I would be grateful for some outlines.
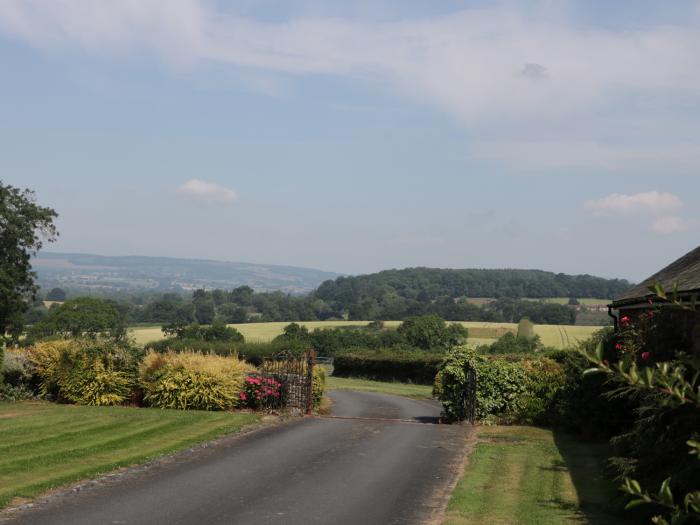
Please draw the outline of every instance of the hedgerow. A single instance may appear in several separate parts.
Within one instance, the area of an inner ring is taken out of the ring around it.
[[[342,352],[335,357],[333,363],[335,376],[346,377],[358,377],[386,381],[397,381],[424,384],[432,384],[444,354],[439,352],[429,352],[413,349],[390,349],[376,350],[367,349]]]
[[[512,356],[508,358],[483,356],[468,348],[458,348],[447,354],[439,369],[436,379],[434,393],[442,402],[445,419],[456,421],[466,419],[468,415],[463,400],[469,379],[467,371],[471,367],[476,373],[476,393],[474,411],[476,419],[484,421],[498,421],[516,423],[542,423],[548,420],[551,407],[558,391],[564,386],[565,375],[561,366],[553,360],[541,357],[535,358],[525,358],[518,356]]]

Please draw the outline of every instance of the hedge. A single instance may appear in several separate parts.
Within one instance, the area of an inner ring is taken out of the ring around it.
[[[428,385],[433,383],[435,376],[444,357],[443,353],[414,350],[397,350],[393,349],[377,350],[364,349],[366,350],[355,350],[341,353],[336,356],[333,363],[334,370],[333,375],[341,377],[360,377],[374,380],[408,382]]]
[[[563,366],[551,359],[544,357],[533,358],[510,356],[506,358],[482,356],[470,349],[460,348],[449,353],[441,365],[436,379],[434,391],[443,404],[443,413],[445,418],[453,421],[466,419],[467,415],[462,403],[463,393],[467,386],[467,368],[472,367],[476,373],[476,383],[475,416],[477,420],[506,422],[511,423],[546,424],[551,422],[553,406],[558,394],[565,387],[566,375]]]

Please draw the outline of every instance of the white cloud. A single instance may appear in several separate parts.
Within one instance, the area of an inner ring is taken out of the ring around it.
[[[629,195],[614,193],[602,198],[595,200],[589,200],[584,203],[584,208],[589,210],[598,215],[664,215],[678,210],[683,207],[683,203],[679,197],[668,192],[648,191]]]
[[[356,19],[301,17],[282,22],[263,22],[219,10],[214,3],[195,0],[123,0],[116,2],[81,0],[5,0],[0,3],[0,32],[47,50],[76,49],[91,53],[138,53],[149,52],[172,64],[219,63],[279,72],[334,74],[370,79],[442,107],[464,121],[474,122],[485,116],[534,116],[541,118],[576,114],[585,115],[593,107],[603,106],[627,91],[640,95],[653,95],[661,91],[695,96],[700,88],[700,33],[695,27],[660,27],[619,33],[583,28],[560,16],[540,17],[533,13],[507,7],[472,9],[430,18],[378,22]]]
[[[677,216],[665,216],[659,218],[652,223],[651,230],[656,233],[663,234],[670,234],[683,232],[688,230],[691,226],[691,222]]]
[[[177,193],[200,204],[226,204],[232,202],[237,199],[237,194],[232,190],[216,183],[203,181],[195,178],[188,181],[177,188]]]

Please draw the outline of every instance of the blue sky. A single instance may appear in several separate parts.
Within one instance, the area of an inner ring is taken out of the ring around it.
[[[50,249],[119,255],[160,255],[310,266],[349,274],[420,265],[439,267],[519,267],[640,279],[699,244],[700,216],[700,2],[553,2],[396,2],[125,0],[119,2],[7,0],[0,3],[0,177],[7,183],[36,190],[39,201],[59,211],[60,241]]]

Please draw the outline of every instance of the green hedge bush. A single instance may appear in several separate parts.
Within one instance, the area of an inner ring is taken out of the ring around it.
[[[483,356],[470,349],[458,348],[448,354],[441,365],[436,379],[434,392],[443,404],[444,418],[454,421],[463,420],[467,418],[462,402],[463,394],[467,387],[467,370],[470,366],[475,370],[477,383],[475,413],[476,419],[484,421],[496,421],[514,423],[547,423],[550,419],[552,407],[557,394],[564,386],[566,377],[563,368],[556,362],[545,357],[531,358],[516,356],[501,357]]]
[[[291,343],[283,341],[260,343],[236,343],[220,341],[207,341],[196,339],[168,338],[148,343],[146,349],[161,353],[170,351],[177,352],[196,352],[204,354],[212,354],[222,356],[237,356],[258,367],[264,358],[272,356],[286,350],[296,354],[301,354],[308,350],[308,345]]]
[[[396,381],[423,384],[432,384],[438,369],[444,357],[444,353],[434,352],[428,352],[412,349],[394,349],[374,350],[367,349],[342,352],[335,357],[333,364],[335,376],[346,377],[357,377],[385,381]]]

